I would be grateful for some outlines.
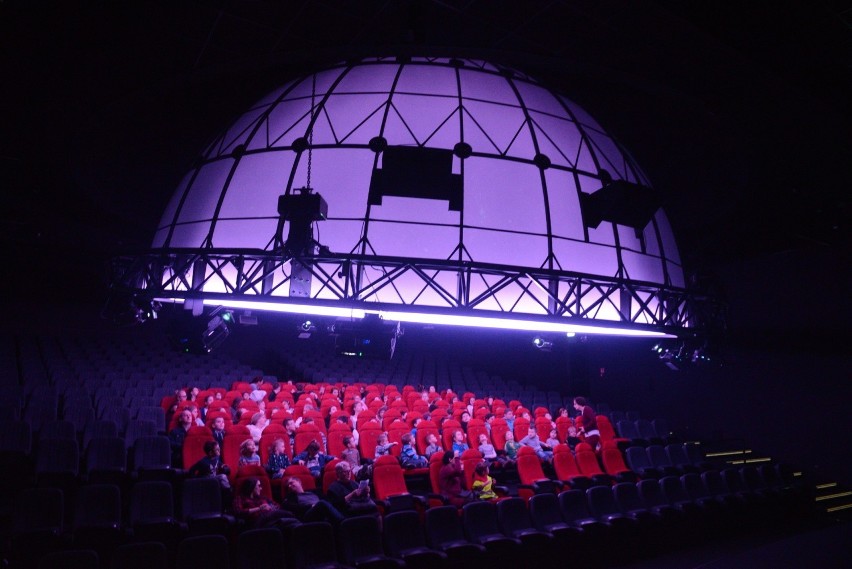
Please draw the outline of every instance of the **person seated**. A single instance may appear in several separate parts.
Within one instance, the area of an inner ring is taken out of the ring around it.
[[[285,469],[290,466],[290,462],[285,450],[285,442],[283,438],[276,438],[270,446],[268,460],[266,468],[270,478],[275,479],[279,479],[283,477]]]
[[[515,462],[517,458],[518,451],[522,445],[514,440],[514,436],[512,431],[507,431],[505,435],[505,441],[504,450],[506,454],[506,457],[509,462]]]
[[[489,474],[489,467],[487,462],[483,461],[476,465],[473,478],[472,487],[473,495],[479,500],[492,500],[497,498],[494,488],[495,483],[493,478]]]
[[[553,452],[549,450],[544,449],[534,426],[530,425],[528,433],[520,442],[521,445],[530,447],[534,450],[536,454],[542,462],[552,462]]]
[[[428,461],[426,457],[418,455],[412,444],[413,440],[411,433],[406,433],[401,438],[402,445],[399,458],[402,466],[407,469],[420,468],[424,468],[428,466]]]
[[[204,443],[203,448],[205,456],[189,468],[188,475],[191,477],[216,477],[223,489],[229,489],[230,485],[228,477],[230,473],[230,468],[221,459],[221,451],[219,443],[213,440]]]
[[[357,478],[357,476],[362,467],[360,454],[357,448],[357,444],[355,438],[352,436],[345,436],[342,441],[344,448],[341,454],[341,459],[349,463],[353,473]]]
[[[460,417],[460,422],[462,430],[467,434],[468,425],[471,419],[471,411],[463,411]]]
[[[439,472],[439,487],[440,493],[450,504],[460,507],[472,499],[470,492],[464,488],[464,482],[463,465],[459,457],[455,455],[454,451],[450,450],[445,452],[442,458],[442,466]]]
[[[549,448],[547,449],[552,451],[560,442],[558,438],[557,428],[552,428],[549,433],[549,436],[544,445]]]
[[[263,431],[269,422],[263,411],[253,413],[250,424],[246,426],[255,442],[259,444]]]
[[[488,441],[488,437],[484,432],[479,435],[479,441],[478,449],[489,465],[496,464],[502,466],[506,461],[505,457],[498,456],[495,447]]]
[[[578,435],[578,431],[576,427],[572,425],[568,427],[566,437],[566,443],[569,447],[572,452],[575,450],[576,445],[582,442]]]
[[[221,448],[224,444],[225,428],[226,425],[224,417],[217,417],[212,421],[211,425],[211,429],[214,440],[219,443]]]
[[[305,491],[301,481],[297,476],[291,476],[283,481],[286,488],[286,494],[283,501],[283,506],[302,522],[309,522],[324,521],[336,526],[345,518],[330,502],[320,498],[316,493]]]
[[[440,445],[437,436],[433,433],[431,433],[426,436],[427,447],[423,450],[427,459],[437,452],[444,452]]]
[[[335,457],[321,453],[319,443],[315,440],[311,440],[304,451],[294,456],[293,462],[307,467],[308,469],[315,478],[320,478],[326,464],[334,459]]]
[[[380,456],[384,456],[390,454],[390,450],[394,445],[399,444],[396,442],[388,443],[388,437],[386,433],[383,433],[377,437],[377,443],[375,451],[375,458],[379,458]]]
[[[327,494],[333,506],[347,517],[369,514],[378,513],[377,507],[370,496],[370,488],[368,480],[363,480],[359,483],[352,479],[351,467],[348,462],[342,461],[335,466],[336,480],[329,486]]]
[[[193,419],[192,414],[189,410],[185,409],[179,413],[177,426],[170,431],[168,435],[172,454],[172,465],[176,468],[183,468],[183,445],[188,431],[193,425]]]
[[[247,439],[241,443],[239,447],[239,455],[238,466],[253,465],[261,465],[260,457],[257,452],[257,445],[253,439]]]
[[[460,457],[464,451],[469,449],[468,443],[464,442],[465,436],[464,432],[460,430],[453,432],[452,442],[452,446],[451,450],[455,453],[455,456]]]
[[[265,497],[262,493],[262,481],[255,477],[247,477],[242,482],[233,503],[234,515],[246,521],[249,528],[257,528],[288,525],[296,521],[293,513],[283,509],[275,502]]]

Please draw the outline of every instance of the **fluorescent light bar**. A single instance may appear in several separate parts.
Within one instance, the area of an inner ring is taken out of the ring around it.
[[[414,312],[370,310],[321,305],[281,303],[272,302],[213,298],[203,300],[204,305],[219,306],[237,309],[269,311],[273,312],[359,319],[364,318],[366,314],[376,314],[384,320],[413,323],[454,326],[461,326],[522,331],[563,333],[569,336],[578,334],[665,338],[674,338],[678,336],[664,332],[616,327],[608,327],[589,324],[566,323],[481,316],[439,314]],[[177,298],[162,298],[157,301],[179,303],[185,300]]]
[[[365,317],[365,310],[331,306],[271,303],[259,301],[252,301],[225,299],[204,299],[204,304],[214,306],[222,306],[230,308],[253,310],[261,310],[284,313],[307,314],[321,316],[356,318],[360,319]]]
[[[385,320],[439,325],[462,326],[537,332],[549,332],[612,335],[643,337],[652,337],[675,338],[676,336],[661,332],[569,323],[548,322],[461,315],[454,315],[400,312],[388,311],[376,311]]]

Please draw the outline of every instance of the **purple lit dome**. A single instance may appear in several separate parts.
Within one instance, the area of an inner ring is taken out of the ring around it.
[[[665,214],[658,208],[642,228],[602,221],[595,227],[582,217],[581,195],[596,193],[608,178],[630,182],[632,188],[651,184],[630,155],[581,107],[520,72],[483,61],[436,58],[377,58],[340,64],[290,82],[261,99],[212,142],[175,191],[153,239],[154,249],[192,248],[274,250],[278,225],[278,197],[308,185],[328,203],[327,219],[313,224],[313,238],[333,253],[467,263],[477,267],[515,267],[521,276],[525,270],[553,271],[683,289],[683,272],[675,240]],[[393,284],[359,300],[385,303],[446,307],[440,288],[455,292],[459,274],[435,272],[436,287],[426,287],[416,273],[395,280]],[[475,308],[529,314],[547,314],[545,292],[526,287],[523,279],[512,280]],[[467,298],[494,287],[486,269],[467,283]],[[600,303],[593,319],[620,320],[617,297]],[[313,280],[310,296],[319,300],[336,298],[328,282]],[[387,267],[365,265],[362,279],[377,281],[387,274]],[[215,273],[205,283],[205,292],[229,292]],[[550,291],[557,299],[564,291]]]

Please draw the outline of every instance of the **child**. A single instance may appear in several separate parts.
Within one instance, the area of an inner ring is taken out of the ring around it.
[[[285,443],[283,438],[276,438],[269,448],[269,455],[266,469],[270,477],[274,479],[279,479],[283,477],[285,469],[291,464],[285,450]]]
[[[494,447],[488,440],[487,436],[484,432],[479,435],[479,444],[478,449],[489,465],[493,465],[495,463],[502,464],[503,460],[498,456]]]
[[[407,433],[401,436],[402,445],[400,453],[400,461],[403,467],[407,469],[418,468],[425,468],[428,464],[426,457],[417,454],[412,445],[413,436],[409,433]]]
[[[341,459],[349,463],[353,474],[357,478],[358,473],[362,467],[361,462],[360,454],[358,450],[355,438],[351,436],[345,436],[342,441],[344,446],[344,449],[341,454]]]
[[[390,443],[388,441],[388,437],[386,433],[382,433],[377,439],[377,444],[375,452],[375,458],[379,458],[381,456],[389,455],[391,447],[397,444],[396,442]]]
[[[489,500],[496,499],[497,496],[493,489],[494,483],[494,479],[489,474],[488,463],[484,461],[478,464],[475,468],[472,485],[472,491],[475,497],[480,500]]]
[[[261,461],[259,456],[257,453],[257,447],[255,441],[252,439],[247,439],[241,443],[239,448],[240,454],[238,464],[239,466],[250,465],[261,465]]]
[[[443,450],[440,445],[439,446],[437,436],[433,433],[429,433],[426,438],[427,446],[425,449],[425,456],[430,459],[432,455],[437,452],[442,452]]]
[[[550,450],[554,449],[556,445],[561,444],[559,443],[557,430],[554,428],[550,430],[548,439],[544,443]]]
[[[508,459],[513,462],[516,461],[518,451],[521,445],[514,440],[514,436],[512,431],[507,431],[505,437],[506,441],[504,446],[504,450]]]
[[[573,425],[568,427],[567,432],[566,438],[566,442],[571,450],[573,452],[577,444],[581,442],[580,437],[579,439],[577,428]]]
[[[454,452],[454,456],[459,457],[461,456],[463,452],[469,449],[469,446],[464,441],[465,435],[463,431],[459,430],[453,433],[452,441],[453,441],[451,450]]]

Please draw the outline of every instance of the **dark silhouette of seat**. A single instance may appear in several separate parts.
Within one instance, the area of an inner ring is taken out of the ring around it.
[[[562,482],[566,484],[571,488],[586,489],[592,485],[591,479],[581,473],[577,464],[574,456],[567,444],[558,444],[553,450],[553,465],[556,476]]]
[[[664,476],[678,476],[684,473],[682,470],[673,464],[665,448],[659,445],[651,445],[646,448],[649,460],[654,468]]]
[[[382,543],[382,538],[378,519],[374,516],[356,516],[342,520],[338,529],[337,536],[341,560],[345,563],[359,568],[364,567],[376,568],[383,567],[404,567],[404,561],[385,555]]]
[[[475,565],[481,561],[485,551],[485,546],[467,541],[456,507],[447,505],[429,508],[424,514],[424,524],[427,542],[430,547],[445,552],[452,563],[460,567],[468,563]]]
[[[45,439],[40,442],[38,455],[36,459],[35,473],[37,478],[37,484],[43,487],[54,486],[70,492],[76,487],[79,470],[79,450],[76,440],[58,439]]]
[[[165,544],[158,542],[139,542],[137,543],[130,543],[119,546],[114,550],[110,565],[111,569],[167,569],[168,565],[168,554]]]
[[[289,541],[286,549],[287,555],[288,567],[293,567],[297,569],[341,568],[346,566],[339,563],[337,559],[333,528],[328,522],[311,522],[297,525],[289,529]]]
[[[552,533],[537,528],[533,522],[525,501],[519,497],[511,497],[496,502],[497,516],[500,529],[506,535],[520,540],[523,550],[523,558],[529,560],[535,558],[539,558],[547,564],[552,564],[557,561],[555,555],[556,551],[555,546],[557,542]],[[555,499],[556,495],[550,494]]]
[[[67,550],[49,553],[40,559],[38,565],[38,569],[99,569],[100,558],[97,552],[92,550]]]
[[[178,521],[174,509],[174,500],[172,486],[166,481],[140,481],[135,484],[131,491],[130,513],[129,520],[134,534],[134,538],[138,541],[156,541],[175,546],[185,536],[186,527]]]
[[[231,569],[228,540],[220,535],[201,535],[185,538],[178,546],[175,567],[202,567],[206,569]]]
[[[392,512],[383,517],[383,537],[385,550],[389,556],[405,561],[407,567],[416,568],[434,567],[436,563],[440,565],[446,562],[447,558],[446,553],[428,547],[418,511],[411,510]]]
[[[13,510],[15,514],[12,518],[8,555],[12,566],[23,566],[26,560],[37,561],[39,555],[56,550],[62,543],[62,536],[65,507],[63,492],[56,488],[26,488],[17,493],[13,502]]]
[[[601,452],[601,459],[605,472],[613,478],[619,483],[624,482],[628,482],[635,483],[638,478],[637,474],[634,472],[625,464],[622,452],[614,443],[608,442],[603,445]]]
[[[214,478],[185,479],[182,486],[181,513],[182,519],[188,526],[190,533],[194,535],[211,534],[227,535],[236,520],[231,516],[223,513],[222,495],[219,481]]]
[[[91,484],[82,486],[77,491],[73,523],[73,536],[75,547],[91,548],[97,550],[104,558],[108,558],[112,550],[118,545],[124,542],[127,536],[122,523],[122,501],[119,486],[111,484]]]
[[[464,504],[463,509],[462,523],[467,540],[485,547],[490,566],[513,567],[521,563],[521,540],[515,537],[504,534],[499,525],[496,505],[492,502],[486,501],[481,501]]]
[[[258,528],[245,531],[240,534],[237,541],[236,564],[236,569],[286,569],[284,558],[284,541],[281,531],[276,528]]]
[[[121,486],[126,482],[127,452],[123,438],[117,437],[93,438],[86,451],[86,475],[90,483],[113,483]]]
[[[644,447],[638,446],[632,446],[626,449],[625,454],[626,462],[631,471],[635,472],[641,479],[645,479],[649,478],[658,479],[661,477],[661,473],[655,468],[646,452]]]

